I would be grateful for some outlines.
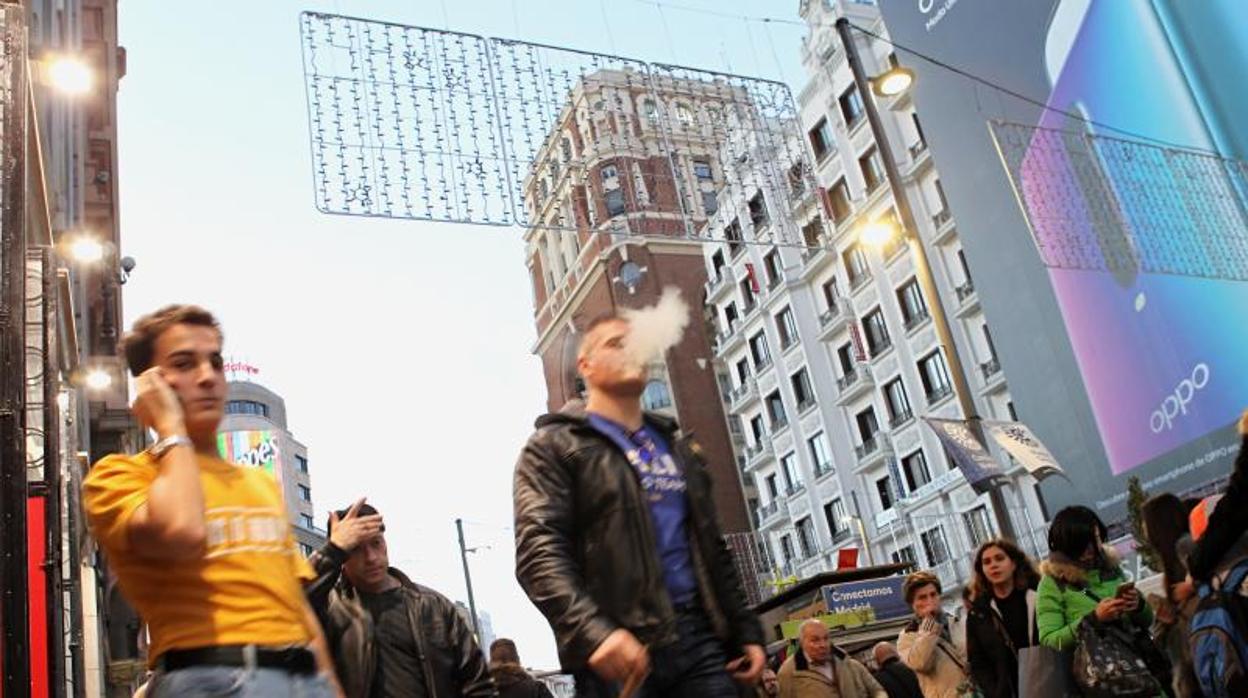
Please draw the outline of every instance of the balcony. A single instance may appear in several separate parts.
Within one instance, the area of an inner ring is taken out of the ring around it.
[[[891,429],[896,429],[909,422],[913,419],[913,412],[908,408],[897,412],[890,418],[889,423]]]
[[[835,472],[835,467],[830,463],[816,463],[814,470],[816,479],[818,479]]]
[[[1005,378],[998,358],[994,357],[989,360],[980,364],[980,368],[984,381],[984,386],[981,392],[984,394],[994,392],[1004,386],[1005,382]]]
[[[803,415],[816,406],[816,401],[812,398],[806,398],[808,399],[798,402],[797,408],[799,415]]]
[[[853,319],[854,315],[846,299],[840,299],[835,305],[822,313],[819,318],[820,325],[819,336],[820,341],[830,341],[837,332],[846,328]]]
[[[892,447],[887,435],[881,432],[876,432],[873,436],[867,439],[861,444],[855,446],[855,454],[858,461],[858,466],[856,470],[860,471],[883,460],[892,454]]]
[[[928,152],[928,148],[927,144],[924,140],[920,140],[910,145],[908,149],[912,160],[917,161]]]
[[[837,379],[838,395],[836,402],[841,406],[845,406],[865,394],[869,394],[874,387],[875,383],[869,367],[866,363],[860,363]]]
[[[949,385],[943,385],[934,388],[925,395],[926,399],[929,406],[932,406],[953,395],[953,388]]]
[[[973,280],[969,279],[962,284],[956,287],[955,292],[959,302],[956,312],[957,318],[964,319],[979,309],[979,301]]]
[[[926,323],[930,318],[930,314],[926,307],[917,311],[905,320],[904,325],[905,331],[909,334]]]
[[[799,482],[791,485],[786,488],[786,494],[788,497],[792,497],[801,493],[805,491],[805,487],[804,483]]]
[[[749,402],[758,397],[757,384],[753,378],[749,378],[742,384],[729,392],[729,403],[730,407],[733,411],[737,411],[741,408],[745,407]]]
[[[951,240],[956,229],[951,213],[947,209],[943,209],[932,217],[933,224],[936,232],[933,241],[936,244],[943,244]]]
[[[850,288],[851,292],[855,292],[864,287],[871,278],[871,272],[868,270],[864,270],[852,276],[850,282]]]
[[[946,224],[952,222],[952,214],[946,207],[932,216],[933,226],[939,230]]]
[[[789,424],[787,417],[784,415],[778,415],[771,420],[770,428],[770,432],[774,435],[788,428]]]
[[[869,346],[868,351],[872,361],[877,359],[893,347],[892,338],[886,335],[873,343],[868,341]]]
[[[765,528],[778,522],[784,519],[782,515],[788,512],[788,508],[786,502],[782,498],[778,498],[770,502],[759,507],[758,514],[760,528]]]
[[[847,528],[842,528],[832,532],[832,545],[837,546],[842,544],[853,538],[853,534],[851,530]]]
[[[821,236],[816,245],[804,248],[801,253],[801,260],[803,267],[803,274],[815,268],[820,260],[828,255],[828,250]]]
[[[732,287],[735,275],[731,267],[725,266],[719,270],[719,274],[714,278],[708,281],[706,285],[707,291],[708,301],[716,300],[723,292]]]
[[[902,502],[908,504],[915,504],[935,494],[952,489],[964,480],[960,470],[956,467],[938,476],[937,478],[926,483],[909,492]]]
[[[727,329],[717,335],[715,345],[716,353],[722,357],[736,346],[743,339],[742,335],[738,330],[741,324],[739,321],[730,324]]]

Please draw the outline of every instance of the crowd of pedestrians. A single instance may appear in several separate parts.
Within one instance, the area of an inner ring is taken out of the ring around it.
[[[828,626],[816,618],[801,623],[795,648],[769,660],[760,622],[750,608],[719,526],[701,447],[673,421],[641,410],[646,369],[628,350],[629,319],[610,315],[588,325],[576,359],[587,396],[539,419],[513,472],[517,580],[554,631],[563,671],[574,676],[578,697],[991,698],[1248,696],[1248,412],[1238,424],[1244,440],[1225,494],[1195,503],[1160,494],[1143,505],[1145,536],[1161,561],[1162,593],[1148,600],[1125,575],[1104,522],[1088,507],[1070,506],[1054,515],[1048,534],[1048,559],[1036,562],[1010,540],[991,540],[978,548],[957,616],[946,613],[941,578],[920,570],[906,577],[902,593],[913,614],[896,639],[873,646],[868,665],[834,645]],[[109,456],[94,466],[84,483],[84,504],[90,525],[126,596],[148,624],[151,676],[143,690],[147,696],[465,697],[548,698],[550,691],[524,671],[515,642],[500,638],[484,653],[454,603],[390,565],[383,516],[363,499],[328,516],[328,543],[306,561],[297,549],[276,484],[260,470],[233,466],[219,459],[216,436],[225,401],[221,330],[210,313],[193,306],[170,306],[138,320],[123,346],[137,385],[134,414],[158,439],[142,454]]]

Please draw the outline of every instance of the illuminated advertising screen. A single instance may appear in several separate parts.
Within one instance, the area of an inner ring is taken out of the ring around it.
[[[1235,419],[1248,402],[1244,318],[1248,303],[1248,170],[1241,161],[1248,159],[1248,95],[1227,81],[1248,69],[1248,15],[1236,0],[1097,2],[1081,0],[882,0],[880,5],[899,59],[917,72],[913,97],[1020,420],[1030,425],[1064,467],[1071,482],[1053,478],[1044,484],[1051,509],[1073,503],[1091,504],[1109,521],[1124,517],[1126,478],[1137,475],[1147,490],[1181,493],[1226,475],[1236,451]],[[971,79],[916,55],[937,58],[982,80]]]
[[[259,468],[270,474],[281,485],[282,464],[277,432],[265,430],[223,432],[218,434],[218,444],[219,452],[224,460],[238,465]]]

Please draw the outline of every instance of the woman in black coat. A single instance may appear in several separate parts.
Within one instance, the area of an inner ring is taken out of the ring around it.
[[[1021,648],[1039,645],[1035,619],[1036,589],[1040,577],[1034,562],[1012,542],[1000,538],[981,545],[974,558],[974,578],[972,582],[972,605],[967,622],[967,653],[973,680],[984,698],[1015,698],[1019,695],[1018,680],[1018,653]]]

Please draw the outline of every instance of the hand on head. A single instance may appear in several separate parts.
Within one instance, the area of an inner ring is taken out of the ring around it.
[[[381,514],[359,515],[360,508],[364,505],[366,498],[362,497],[349,508],[345,514],[340,517],[336,511],[330,514],[330,542],[344,551],[351,552],[361,543],[377,535],[383,530],[384,525]]]

